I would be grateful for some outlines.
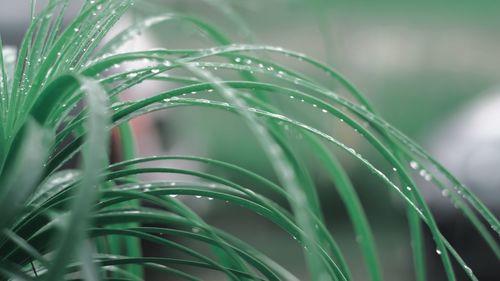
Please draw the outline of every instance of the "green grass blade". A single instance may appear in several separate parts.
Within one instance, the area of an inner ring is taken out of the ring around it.
[[[9,208],[4,208],[0,217],[0,230],[8,227],[15,219],[19,212],[23,210],[27,199],[35,189],[43,173],[45,161],[48,156],[48,148],[53,138],[53,131],[41,126],[35,121],[31,119],[29,121],[17,136],[14,141],[14,145],[7,156],[5,168],[0,176],[0,206],[9,206]]]
[[[97,83],[80,77],[79,81],[83,90],[87,93],[86,98],[89,110],[89,117],[87,121],[88,134],[83,153],[84,158],[83,167],[82,181],[76,193],[77,200],[75,200],[64,231],[58,241],[58,246],[50,267],[44,278],[47,280],[61,280],[65,272],[65,268],[69,261],[73,259],[76,252],[78,252],[82,242],[85,238],[85,231],[92,208],[92,204],[95,199],[97,192],[96,188],[101,183],[101,171],[106,167],[107,159],[108,140],[107,137],[108,133],[109,115],[107,105],[107,97],[106,93]]]

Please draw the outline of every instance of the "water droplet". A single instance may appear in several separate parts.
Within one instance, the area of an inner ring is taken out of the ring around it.
[[[202,196],[198,195],[194,196],[198,199],[202,198]]]
[[[436,253],[439,255],[441,255],[441,251],[438,249],[436,249]]]
[[[409,191],[411,191],[413,189],[409,186],[408,186],[405,188]]]
[[[175,194],[170,194],[169,196],[173,198],[177,197],[179,195]]]
[[[431,181],[432,179],[432,174],[431,176],[428,172],[424,177],[425,180],[427,181]]]
[[[472,275],[473,271],[472,273],[471,267],[470,269],[467,265],[463,265],[463,267],[467,274]]]
[[[161,71],[158,69],[152,69],[151,72],[155,74],[159,73]]]
[[[79,32],[79,28],[74,28],[74,32]]]
[[[322,109],[323,114],[324,113],[325,113],[329,112],[325,109]]]
[[[233,60],[237,63],[240,63],[241,62],[241,58],[239,57],[237,57]]]
[[[448,197],[449,193],[450,193],[448,189],[443,189],[441,193],[442,193],[442,196],[447,197]]]
[[[397,168],[393,167],[392,170],[395,172],[397,172]]]
[[[419,164],[415,161],[411,161],[410,163],[410,167],[413,169],[417,169],[419,168]]]
[[[211,197],[208,197],[208,201],[209,200],[211,201],[215,199]]]

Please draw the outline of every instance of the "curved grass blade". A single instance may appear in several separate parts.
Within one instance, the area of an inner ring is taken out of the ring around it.
[[[107,97],[106,93],[96,82],[83,78],[79,78],[80,87],[87,93],[86,98],[88,105],[89,113],[87,121],[87,138],[83,150],[83,170],[82,179],[76,192],[76,200],[72,203],[71,211],[63,231],[58,240],[58,247],[52,260],[52,263],[44,277],[45,280],[61,280],[65,272],[66,266],[83,245],[81,244],[85,238],[85,233],[91,213],[93,201],[95,200],[97,193],[97,188],[101,182],[101,171],[107,166],[108,130],[108,126],[110,118],[107,105]]]
[[[36,188],[44,169],[44,164],[48,156],[48,149],[53,139],[53,131],[40,125],[37,121],[30,119],[23,128],[14,141],[14,144],[7,157],[5,168],[1,171],[0,180],[0,206],[9,206],[8,208],[4,208],[0,217],[0,229],[4,229],[14,222],[19,212],[23,210],[27,199]]]

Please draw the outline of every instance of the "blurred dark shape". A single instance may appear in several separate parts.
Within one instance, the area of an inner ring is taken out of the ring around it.
[[[500,90],[497,89],[465,107],[443,124],[436,128],[429,141],[430,153],[474,192],[496,216],[500,215],[500,148]],[[434,210],[440,228],[444,235],[462,256],[479,280],[498,280],[500,273],[497,259],[478,233],[460,211],[453,207],[449,200],[438,191],[424,190],[429,203]],[[430,248],[428,258],[432,276],[443,274],[438,255]],[[459,280],[469,280],[462,269],[457,268]],[[435,247],[429,236],[428,243],[429,247]],[[494,233],[494,237],[499,238]]]

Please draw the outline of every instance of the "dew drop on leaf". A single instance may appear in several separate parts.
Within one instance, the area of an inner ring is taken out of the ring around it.
[[[431,181],[432,179],[432,174],[431,176],[428,172],[424,177],[425,180],[427,181]]]
[[[472,274],[473,273],[471,269],[472,268],[467,267],[469,266],[464,265],[463,267],[464,269],[467,273],[468,274]]]
[[[448,197],[449,193],[450,193],[449,190],[445,189],[443,189],[441,193],[442,193],[442,196],[447,197]]]

